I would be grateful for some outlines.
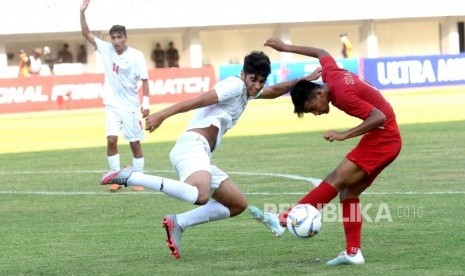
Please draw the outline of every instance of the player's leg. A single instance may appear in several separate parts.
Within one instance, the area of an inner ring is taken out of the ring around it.
[[[121,170],[119,174],[110,172],[102,178],[101,183],[104,184],[118,183],[121,185],[139,185],[151,189],[163,192],[175,198],[183,200],[200,205],[206,204],[210,196],[210,161],[211,153],[209,152],[208,143],[203,136],[194,133],[190,133],[181,136],[170,153],[170,158],[174,168],[180,177],[180,181],[142,173],[133,171],[131,167]]]
[[[241,193],[236,194],[235,188],[230,187],[224,189],[225,193],[228,189],[230,193],[231,192],[230,196],[238,195],[237,201],[235,202],[227,196],[223,195],[219,197],[219,200],[228,202],[228,208],[223,203],[217,200],[212,198],[204,205],[198,207],[190,211],[175,215],[176,219],[176,222],[183,231],[190,227],[205,223],[224,219],[240,214],[245,208],[245,199]],[[227,184],[223,187],[229,186],[231,185]]]
[[[246,200],[244,196],[227,174],[222,171],[215,166],[211,166],[211,189],[214,191],[212,197],[206,204],[184,213],[173,215],[166,215],[163,221],[163,225],[167,232],[167,244],[174,258],[179,258],[181,254],[181,236],[183,231],[190,227],[201,224],[228,218],[240,214],[247,206]]]
[[[204,204],[209,200],[205,200],[204,194],[209,194],[198,189],[199,184],[189,184],[189,183],[153,175],[149,175],[141,172],[137,172],[130,166],[118,171],[111,171],[107,173],[101,178],[100,182],[102,185],[117,184],[123,186],[140,186],[165,193],[165,194],[177,199],[183,200],[192,204],[196,204],[200,205]],[[209,173],[199,171],[196,175],[200,175],[200,178],[204,178],[208,177]],[[208,190],[206,187],[204,190]],[[202,181],[197,183],[204,182]],[[198,193],[202,192],[202,194]]]
[[[327,262],[328,265],[349,264],[363,264],[365,261],[361,252],[361,237],[362,223],[361,210],[359,196],[370,186],[381,171],[394,161],[401,149],[401,139],[381,139],[375,136],[364,136],[358,146],[347,155],[347,159],[356,160],[359,173],[364,173],[365,177],[361,180],[351,178],[347,175],[345,176],[348,180],[349,185],[344,186],[340,192],[340,201],[342,212],[344,230],[346,242],[346,249],[340,253],[337,257]]]
[[[144,171],[145,160],[144,157],[140,141],[145,140],[145,135],[140,116],[139,111],[129,112],[125,111],[121,111],[121,116],[123,123],[123,131],[125,139],[128,141],[133,155],[132,162],[132,166],[135,171],[142,172]],[[144,188],[141,186],[133,186],[133,191],[142,191]]]
[[[310,204],[319,209],[321,209],[334,198],[336,197],[340,190],[344,187],[352,185],[361,181],[367,174],[357,166],[357,165],[346,158],[344,158],[335,170],[331,173],[316,187],[298,201],[298,204]],[[279,219],[282,226],[285,226],[288,212],[291,210],[289,209],[279,214]]]
[[[342,219],[346,243],[346,248],[335,258],[327,262],[328,265],[351,264],[355,264],[357,265],[364,264],[365,261],[361,251],[361,234],[363,217],[362,217],[359,196],[370,185],[371,181],[364,180],[360,182],[343,188],[339,194],[342,213]]]
[[[211,166],[211,188],[213,192],[212,197],[206,204],[190,211],[177,215],[177,221],[183,230],[192,226],[223,219],[238,215],[244,211],[247,205],[245,197],[240,191],[234,182],[229,178],[227,174],[222,171],[215,166]]]
[[[110,107],[105,107],[106,123],[107,147],[107,158],[110,170],[111,171],[117,171],[121,169],[120,161],[120,157],[118,149],[118,137],[121,132],[122,128],[122,122],[116,110]],[[115,184],[109,186],[109,191],[116,191],[120,189],[120,185]]]
[[[132,166],[135,171],[143,172],[144,170],[145,162],[140,141],[133,141],[135,142],[130,142],[130,147],[132,151],[133,155],[132,162]],[[133,190],[136,191],[143,191],[145,187],[141,186],[133,186]]]
[[[329,175],[316,187],[298,201],[297,204],[310,204],[314,206],[318,209],[321,209],[335,197],[336,197],[340,189],[346,185],[351,185],[364,178],[366,174],[355,164],[350,161],[345,157],[335,170]],[[267,212],[263,212],[254,206],[249,206],[249,211],[254,218],[262,222],[277,236],[281,236],[286,230],[286,223],[288,214],[291,208],[288,209],[276,215]]]
[[[112,170],[119,170],[120,168],[120,158],[118,150],[118,136],[112,135],[108,135],[107,138],[107,153],[108,163],[111,171]]]
[[[181,254],[181,239],[183,231],[189,226],[198,224],[208,222],[209,218],[205,214],[205,210],[209,210],[212,206],[216,207],[214,203],[210,200],[205,204],[195,209],[182,214],[171,214],[167,215],[163,218],[162,225],[166,229],[167,238],[166,243],[174,259],[180,258]],[[205,194],[209,197],[210,191],[210,182],[211,180],[210,173],[206,171],[197,171],[192,174],[186,179],[186,183],[190,183],[196,187],[200,195],[199,200],[205,201]]]
[[[347,158],[344,158],[335,170],[325,178],[321,184],[311,192],[299,201],[299,203],[309,203],[315,206],[319,209],[324,207],[324,205],[330,202],[338,193],[330,193],[331,187],[336,191],[343,192],[345,196],[347,192],[355,193],[352,195],[357,197],[361,193],[364,180],[367,174],[364,170]],[[359,243],[355,254],[350,255],[345,251],[341,252],[337,257],[327,262],[328,265],[343,264],[341,263],[352,264],[364,264],[364,259],[359,249]],[[343,217],[353,215],[360,214],[358,198],[349,200],[346,202],[342,203],[343,211]],[[351,237],[353,244],[357,244],[356,236],[356,232],[359,227],[361,230],[361,219],[355,218],[348,224],[344,223],[344,227],[349,224],[353,231],[353,235]],[[323,191],[318,194],[314,192],[323,184],[326,185],[327,190],[325,195]],[[351,208],[358,208],[351,214]],[[358,190],[359,194],[355,194]]]
[[[361,210],[359,196],[370,186],[381,171],[394,161],[400,151],[402,143],[400,137],[393,137],[385,138],[375,133],[369,135],[365,135],[357,146],[347,155],[347,159],[357,161],[358,173],[365,173],[365,177],[361,180],[350,178],[350,175],[345,175],[349,183],[340,190],[340,202],[342,210],[343,223],[346,242],[346,249],[336,258],[327,263],[331,265],[340,264],[360,264],[364,263],[364,259],[361,253],[361,235],[362,223]]]
[[[231,178],[226,178],[221,184],[215,191],[212,196],[216,200],[229,210],[229,216],[224,216],[223,218],[232,217],[236,216],[242,213],[247,207],[247,201],[245,197],[234,182],[233,182]],[[217,218],[222,218],[221,215]]]
[[[181,255],[181,240],[182,232],[190,226],[205,223],[218,217],[229,217],[229,210],[214,200],[210,200],[211,189],[216,188],[223,179],[227,178],[227,175],[221,171],[217,170],[215,166],[211,166],[210,161],[211,156],[207,141],[200,135],[193,133],[188,133],[180,138],[171,152],[170,157],[172,163],[180,177],[180,179],[195,186],[198,190],[198,203],[206,204],[190,211],[180,214],[170,214],[165,216],[163,220],[163,227],[165,228],[167,236],[167,245],[173,257],[178,259]],[[218,176],[218,171],[222,173]],[[216,185],[211,183],[219,183]]]

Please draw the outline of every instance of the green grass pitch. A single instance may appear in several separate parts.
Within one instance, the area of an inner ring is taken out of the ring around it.
[[[246,212],[232,219],[200,225],[186,230],[182,240],[182,258],[176,261],[171,258],[165,245],[165,233],[160,221],[165,214],[190,210],[193,206],[152,191],[137,193],[127,189],[111,194],[106,188],[98,185],[99,176],[107,169],[102,109],[34,114],[1,115],[0,175],[1,179],[0,202],[0,275],[308,275],[462,275],[465,268],[463,260],[465,222],[463,218],[465,165],[465,92],[461,87],[404,93],[398,92],[385,93],[397,112],[404,141],[403,151],[396,161],[382,173],[375,183],[361,198],[362,206],[369,206],[363,228],[362,249],[367,262],[363,267],[328,267],[324,263],[344,248],[344,237],[341,223],[330,219],[324,220],[321,233],[309,240],[297,239],[288,234],[276,239],[261,225],[252,220]],[[294,202],[312,187],[305,177],[323,178],[335,167],[357,140],[329,143],[322,138],[324,131],[331,128],[344,129],[358,123],[337,112],[324,116],[299,119],[294,116],[288,99],[252,103],[237,127],[228,133],[213,158],[213,163],[229,173],[245,194],[250,204],[260,206],[285,206]],[[147,172],[167,177],[175,177],[168,159],[168,152],[189,118],[189,113],[169,120],[156,133],[149,134],[143,146]],[[121,139],[120,144],[122,163],[129,163],[131,159],[127,143]]]

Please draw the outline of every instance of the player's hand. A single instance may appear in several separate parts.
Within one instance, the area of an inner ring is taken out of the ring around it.
[[[304,77],[304,79],[309,80],[307,81],[312,81],[316,80],[321,77],[322,69],[321,67],[317,67],[311,74]]]
[[[264,46],[268,46],[276,50],[282,52],[280,51],[285,51],[287,44],[286,44],[281,40],[277,38],[268,38],[264,44]]]
[[[151,133],[154,131],[163,123],[164,119],[159,112],[148,115],[145,119],[146,126],[145,129]]]
[[[338,132],[333,130],[329,130],[331,131],[326,132],[324,136],[324,138],[326,141],[333,142],[334,140],[339,141],[344,141],[346,139],[344,134],[342,132]]]
[[[82,12],[86,10],[90,2],[90,0],[83,0],[83,1],[80,7],[80,11],[82,11]]]
[[[141,108],[142,117],[145,118],[149,115],[150,111],[149,109],[143,109],[142,105],[141,107],[140,110]]]

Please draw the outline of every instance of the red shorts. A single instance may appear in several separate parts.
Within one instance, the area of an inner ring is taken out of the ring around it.
[[[383,169],[387,167],[392,162],[393,162],[400,152],[402,146],[402,142],[400,134],[394,134],[386,135],[384,130],[375,130],[364,135],[356,147],[352,151],[347,154],[346,158],[357,165],[367,173],[366,180],[368,184],[371,184]]]

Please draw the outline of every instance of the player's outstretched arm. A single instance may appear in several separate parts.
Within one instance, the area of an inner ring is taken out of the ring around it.
[[[90,2],[90,0],[83,0],[83,1],[80,7],[80,20],[81,32],[84,38],[88,41],[96,48],[95,37],[90,31],[85,17],[85,12]]]
[[[288,44],[285,43],[281,40],[277,38],[268,38],[264,45],[272,48],[280,52],[286,52],[298,54],[312,57],[320,59],[320,58],[329,54],[326,50],[318,48],[312,47],[300,46]]]
[[[170,106],[158,112],[148,115],[145,119],[146,125],[145,129],[150,132],[152,132],[158,128],[163,122],[163,121],[172,116],[177,114],[186,112],[203,107],[218,103],[218,98],[217,94],[215,90],[211,90],[194,98],[183,101]]]
[[[313,81],[318,79],[321,75],[321,67],[318,67],[315,71],[308,75],[302,78],[289,81],[282,82],[271,86],[265,87],[262,92],[257,98],[260,99],[274,99],[285,94],[292,89],[293,86],[299,81],[303,79],[305,79],[309,81]]]

